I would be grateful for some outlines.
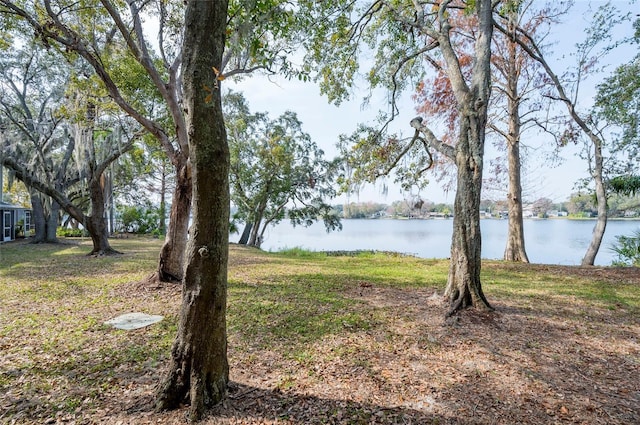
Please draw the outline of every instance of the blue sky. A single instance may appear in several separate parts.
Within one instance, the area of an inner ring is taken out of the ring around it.
[[[253,112],[267,111],[273,119],[287,110],[295,111],[303,124],[303,128],[326,153],[330,158],[336,155],[335,145],[340,134],[351,134],[359,122],[373,122],[378,110],[387,108],[384,94],[375,95],[366,107],[361,106],[361,100],[368,91],[363,82],[354,92],[350,101],[342,103],[339,107],[328,104],[315,85],[277,77],[252,76],[240,82],[227,82],[224,88],[243,92]],[[530,170],[524,178],[524,197],[533,200],[545,196],[557,202],[565,201],[574,190],[574,183],[580,178],[587,176],[587,164],[576,156],[580,150],[579,146],[570,146],[562,151],[561,155],[564,159],[560,165],[552,168],[544,158],[530,159]],[[562,74],[572,62],[570,54],[575,44],[584,38],[584,29],[593,9],[605,2],[599,1],[578,1],[566,22],[558,26],[550,37],[558,43],[551,61],[557,74]],[[580,107],[589,108],[598,81],[605,77],[618,65],[629,61],[635,51],[630,47],[614,53],[608,59],[608,69],[597,78],[592,78],[585,83],[580,92]],[[358,196],[351,195],[351,201],[377,201],[387,203],[404,198],[398,187],[392,185],[385,196],[380,185],[366,187]],[[408,122],[417,115],[409,95],[405,95],[400,105],[400,114],[390,128],[407,136],[413,133]],[[437,202],[452,203],[455,195],[453,191],[446,193],[433,178],[428,188],[420,192],[421,198]],[[640,12],[634,1],[613,1],[621,9]],[[631,21],[617,34],[632,34]],[[502,198],[502,193],[486,193],[487,198]],[[494,153],[488,146],[486,154],[488,160]]]

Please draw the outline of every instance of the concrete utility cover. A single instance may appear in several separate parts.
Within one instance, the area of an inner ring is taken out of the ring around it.
[[[131,330],[145,327],[155,323],[160,322],[163,318],[163,316],[157,315],[148,315],[143,313],[139,313],[130,313],[119,316],[105,322],[104,324],[112,326],[118,329],[127,330]]]

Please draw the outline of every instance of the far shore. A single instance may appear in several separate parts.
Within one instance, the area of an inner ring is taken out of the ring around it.
[[[453,215],[446,217],[415,217],[393,216],[370,217],[350,218],[341,218],[344,220],[378,220],[382,219],[387,220],[448,220],[453,219]],[[566,216],[564,217],[546,217],[542,218],[538,217],[524,217],[525,220],[556,220],[560,219],[565,220],[588,221],[596,221],[598,217],[570,217]],[[607,221],[640,221],[640,217],[609,217]],[[481,220],[508,220],[508,218],[490,217],[480,217]]]

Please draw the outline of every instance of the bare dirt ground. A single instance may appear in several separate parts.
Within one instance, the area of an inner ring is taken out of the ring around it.
[[[345,290],[347,295],[366,303],[373,320],[383,321],[382,325],[326,337],[294,356],[283,355],[284,347],[237,349],[237,335],[229,335],[230,385],[228,399],[212,410],[203,423],[212,424],[640,424],[640,317],[623,306],[605,308],[570,296],[538,298],[492,296],[491,300],[497,310],[491,313],[468,310],[445,322],[443,298],[432,289],[398,289],[362,284]],[[100,393],[90,410],[79,406],[75,413],[60,413],[45,423],[90,424],[185,424],[187,408],[169,412],[155,412],[152,405],[154,390],[162,375],[162,368],[149,365],[140,370],[121,369],[116,377],[118,384]],[[525,266],[561,276],[587,274],[614,284],[623,281],[640,285],[639,270],[631,268],[583,268],[554,266]],[[153,286],[150,282],[127,286],[131,297],[150,299],[178,307],[180,289],[171,285]],[[143,338],[147,329],[131,332],[131,338]],[[0,406],[22,401],[5,399]],[[36,423],[24,417],[15,423]]]

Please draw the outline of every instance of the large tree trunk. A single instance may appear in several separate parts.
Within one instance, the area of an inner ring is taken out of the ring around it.
[[[447,315],[449,317],[461,309],[473,306],[483,309],[492,309],[483,293],[480,279],[481,267],[481,236],[479,211],[480,207],[483,165],[481,156],[470,154],[474,151],[481,152],[484,142],[476,137],[480,134],[484,134],[484,128],[478,128],[480,122],[470,119],[473,129],[467,125],[463,125],[461,136],[456,147],[457,185],[454,207],[454,217],[451,250],[451,258],[447,284],[444,295],[451,305]]]
[[[597,203],[597,220],[593,230],[591,242],[581,262],[581,266],[593,266],[605,232],[607,223],[607,205],[606,192],[603,179],[603,163],[602,144],[599,138],[591,138],[594,145],[594,168],[592,173],[595,183],[595,187]]]
[[[212,66],[220,67],[224,46],[227,12],[226,0],[210,1],[188,0],[185,19],[183,83],[185,90],[185,100],[193,189],[193,219],[187,250],[187,265],[183,282],[183,296],[178,333],[172,349],[171,366],[159,390],[157,404],[160,409],[175,408],[188,397],[190,404],[190,420],[200,420],[206,407],[219,402],[225,395],[228,379],[226,328],[226,305],[229,217],[229,154],[222,112],[220,90]],[[212,87],[212,96],[208,99],[203,87]]]
[[[35,233],[34,237],[31,242],[34,243],[41,243],[45,241],[46,237],[46,221],[44,210],[44,206],[42,201],[41,196],[35,189],[30,189],[30,193],[32,209],[32,218],[35,228]]]
[[[461,309],[472,306],[482,309],[492,309],[483,293],[480,279],[481,265],[481,238],[479,213],[481,192],[485,136],[485,128],[487,121],[487,111],[490,92],[490,76],[491,40],[493,26],[491,0],[479,0],[476,5],[479,26],[475,48],[475,59],[470,86],[464,82],[457,57],[451,44],[447,27],[443,27],[444,32],[440,38],[441,50],[446,61],[450,66],[448,72],[460,110],[458,135],[454,159],[457,170],[457,186],[454,207],[454,218],[449,275],[445,295],[450,304],[447,316],[451,316]]]
[[[158,268],[158,277],[161,281],[170,282],[180,282],[184,274],[184,257],[187,244],[187,239],[192,198],[192,182],[190,166],[187,158],[181,156],[177,167],[176,180],[176,184],[174,189],[170,212],[169,225],[165,238],[165,240],[160,252]]]
[[[260,231],[261,220],[259,220],[252,226],[249,239],[247,245],[250,246],[259,248],[260,246],[259,229]]]
[[[105,215],[104,191],[100,180],[100,176],[93,176],[89,181],[89,190],[91,205],[91,215],[85,215],[83,222],[92,240],[93,248],[89,255],[110,255],[120,253],[111,247],[108,238],[109,234],[107,222]]]
[[[521,173],[519,146],[519,139],[508,141],[508,153],[507,151],[509,166],[508,221],[508,229],[507,242],[504,254],[504,260],[511,261],[528,263],[529,261],[525,248],[523,215],[522,200]]]
[[[260,248],[261,244],[262,235],[261,231],[261,227],[263,226],[262,222],[266,208],[267,201],[265,200],[258,205],[257,210],[254,215],[253,223],[248,243],[246,244],[249,246]],[[270,182],[267,183],[267,191],[271,190],[270,189]]]
[[[59,218],[60,206],[56,201],[52,199],[51,202],[50,210],[46,219],[45,238],[45,242],[52,243],[58,243],[57,234],[57,230],[59,222]]]
[[[44,195],[32,188],[29,188],[32,208],[32,218],[35,229],[35,234],[30,243],[58,243],[56,232],[57,228],[57,221],[60,207],[58,203],[52,200],[50,211],[48,211],[43,200]]]

